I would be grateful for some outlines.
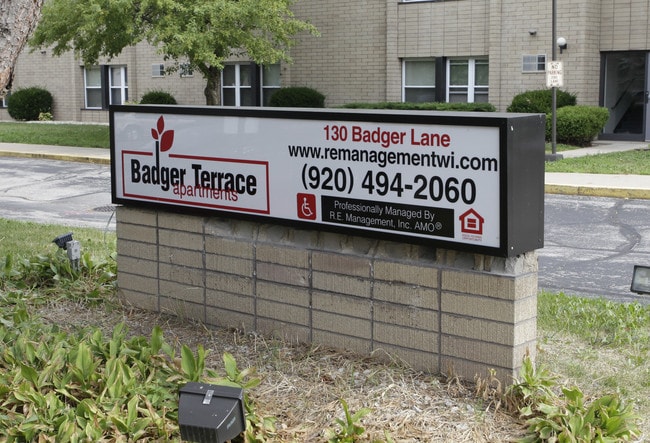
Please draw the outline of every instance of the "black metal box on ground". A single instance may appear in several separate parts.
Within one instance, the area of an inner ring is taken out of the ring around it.
[[[179,398],[178,419],[182,440],[197,442],[223,442],[233,439],[245,430],[246,423],[242,389],[232,387],[206,384],[194,382],[190,382],[179,389]]]

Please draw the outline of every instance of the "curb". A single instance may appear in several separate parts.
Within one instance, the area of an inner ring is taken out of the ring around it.
[[[642,189],[619,188],[596,187],[573,185],[545,184],[545,194],[556,194],[581,196],[606,197],[628,199],[650,199],[650,190]]]
[[[28,158],[43,159],[67,161],[87,163],[97,164],[110,165],[110,158],[90,156],[72,155],[53,154],[43,153],[29,153],[10,151],[0,151],[0,157]]]

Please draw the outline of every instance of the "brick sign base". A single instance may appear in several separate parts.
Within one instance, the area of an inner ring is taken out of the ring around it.
[[[327,233],[223,218],[196,216],[123,206],[117,209],[118,284],[122,297],[136,307],[197,320],[209,326],[250,330],[292,341],[321,344],[365,354],[396,356],[419,370],[435,373],[452,373],[469,380],[493,368],[502,382],[509,383],[517,373],[527,352],[534,358],[536,349],[536,317],[538,282],[537,254],[532,252],[509,258],[489,256],[331,233]]]

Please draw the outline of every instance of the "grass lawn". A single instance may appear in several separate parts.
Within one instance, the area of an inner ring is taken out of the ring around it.
[[[601,174],[619,174],[650,175],[650,150],[634,150],[630,151],[563,159],[552,162],[546,162],[545,167],[546,172],[584,173]],[[569,150],[565,145],[562,150],[558,148],[558,152]]]
[[[58,248],[53,242],[54,238],[68,232],[73,232],[74,239],[81,242],[84,249],[94,255],[108,257],[115,249],[116,235],[114,231],[103,231],[90,228],[83,228],[77,227],[71,228],[59,225],[40,224],[31,222],[22,222],[0,218],[0,261],[8,254],[12,255],[15,261],[29,258],[36,255],[41,255],[56,252]]]
[[[41,144],[60,146],[73,146],[99,148],[110,148],[109,126],[105,125],[65,124],[38,122],[0,122],[0,142],[10,143]]]

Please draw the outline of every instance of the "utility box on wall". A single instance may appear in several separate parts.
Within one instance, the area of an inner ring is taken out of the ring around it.
[[[543,246],[544,148],[544,115],[492,113],[442,113],[309,110],[194,108],[154,106],[119,106],[111,108],[112,171],[113,201],[120,204],[117,211],[118,255],[118,285],[122,296],[134,306],[196,319],[210,326],[244,328],[294,341],[317,343],[373,355],[392,354],[421,370],[456,374],[468,380],[493,368],[505,384],[517,374],[525,354],[536,355],[537,250]]]

